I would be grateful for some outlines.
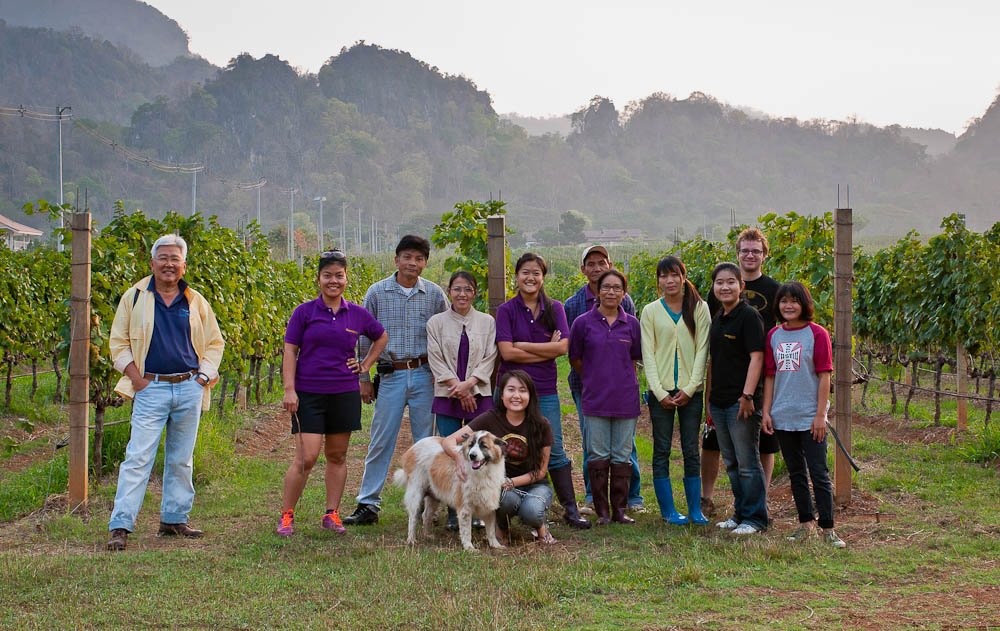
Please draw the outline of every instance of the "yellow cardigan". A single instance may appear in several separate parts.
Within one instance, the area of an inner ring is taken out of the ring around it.
[[[693,337],[682,317],[676,324],[658,300],[646,305],[641,312],[641,341],[644,369],[648,385],[657,400],[662,400],[670,390],[680,389],[690,397],[703,388],[709,351],[709,332],[711,320],[708,304],[702,300],[697,306],[694,313],[696,336]],[[678,361],[678,380],[674,382],[674,372],[675,350]]]
[[[144,373],[145,361],[151,342],[155,309],[155,298],[148,288],[152,276],[147,276],[134,285],[131,289],[140,293],[137,299],[131,290],[125,292],[119,303],[112,326],[109,341],[110,353],[116,370],[123,373],[128,364],[134,362],[140,373]],[[210,405],[210,387],[217,381],[224,348],[224,341],[214,313],[210,305],[200,293],[187,286],[185,293],[190,309],[190,324],[192,345],[199,359],[199,371],[208,376],[210,383],[204,390],[202,409],[207,410]],[[130,378],[122,376],[114,390],[129,400],[135,395]]]

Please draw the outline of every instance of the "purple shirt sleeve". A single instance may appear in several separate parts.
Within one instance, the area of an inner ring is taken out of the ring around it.
[[[304,313],[306,306],[311,303],[305,303],[296,307],[287,324],[284,339],[285,342],[296,346],[301,346],[304,332]]]
[[[583,317],[577,317],[571,329],[569,340],[569,349],[568,354],[570,360],[582,359],[584,350],[584,341],[585,323]]]
[[[555,327],[560,331],[563,337],[570,337],[570,331],[564,307],[561,302],[552,299],[552,305]]]
[[[833,368],[832,357],[832,346],[831,339],[827,330],[823,327],[814,323],[809,323],[814,336],[814,343],[813,360],[815,372],[818,374],[824,372],[832,372]]]
[[[766,337],[766,341],[764,355],[765,365],[764,363],[765,376],[774,376],[776,373],[776,364],[773,351],[772,340],[774,334],[778,327],[774,327],[769,331]]]
[[[360,332],[371,341],[379,340],[385,332],[383,325],[368,311],[359,305],[358,309],[362,312],[362,316],[364,320],[363,326]]]
[[[513,342],[512,323],[512,309],[508,301],[498,307],[495,319],[496,323],[496,342]]]

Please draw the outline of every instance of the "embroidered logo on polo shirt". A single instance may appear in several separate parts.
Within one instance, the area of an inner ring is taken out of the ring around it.
[[[737,338],[735,335],[731,334],[725,333],[724,336],[727,339],[732,340],[736,340]]]

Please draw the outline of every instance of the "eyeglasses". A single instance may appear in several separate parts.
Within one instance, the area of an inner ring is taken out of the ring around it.
[[[320,260],[324,260],[347,261],[347,256],[343,251],[337,250],[330,250],[332,251],[327,251],[320,254]]]
[[[624,292],[624,288],[621,286],[612,286],[602,285],[599,289],[600,292],[609,293],[615,293],[615,294]]]
[[[157,255],[154,260],[162,264],[168,263],[172,263],[176,264],[184,262],[184,259],[181,257],[176,255],[172,256],[164,255]]]
[[[759,249],[740,249],[739,252],[740,255],[745,256],[753,255],[758,257],[764,254],[763,250]]]
[[[475,294],[476,292],[475,288],[468,286],[457,286],[449,288],[449,291],[453,293],[460,294]]]

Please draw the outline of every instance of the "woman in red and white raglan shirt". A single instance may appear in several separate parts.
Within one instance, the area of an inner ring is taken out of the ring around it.
[[[813,322],[814,304],[808,289],[798,281],[780,285],[775,297],[775,313],[778,323],[767,335],[765,354],[765,380],[762,410],[762,431],[776,434],[789,474],[800,527],[789,539],[793,541],[802,541],[815,535],[815,514],[818,510],[823,540],[837,549],[846,545],[834,531],[832,488],[827,463],[826,425],[832,367],[832,347],[828,330]],[[809,491],[809,478],[811,478],[815,505]]]

